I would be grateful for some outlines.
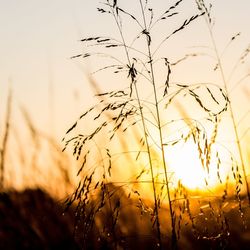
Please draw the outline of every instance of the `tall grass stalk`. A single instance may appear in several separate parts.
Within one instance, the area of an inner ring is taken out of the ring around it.
[[[147,41],[148,56],[150,68],[152,82],[154,97],[157,120],[157,126],[159,134],[161,154],[163,166],[165,177],[166,186],[168,198],[168,202],[171,221],[172,233],[172,246],[174,249],[177,242],[177,239],[175,229],[175,224],[174,217],[171,200],[170,194],[169,181],[165,157],[165,152],[163,143],[163,139],[161,121],[160,117],[161,117],[158,103],[159,103],[158,97],[157,94],[157,88],[155,80],[154,70],[153,63],[153,59],[151,51],[151,37],[150,32],[147,26],[145,15],[145,12],[143,7],[142,0],[140,0],[140,5],[143,18],[144,30]],[[165,84],[169,84],[168,82]],[[151,172],[153,171],[152,169]]]
[[[0,152],[1,159],[0,164],[0,190],[4,189],[5,184],[4,186],[5,166],[6,162],[7,146],[9,135],[10,129],[10,125],[12,106],[12,91],[10,88],[9,91],[7,99],[7,104],[5,121],[5,125],[3,135],[3,140]]]
[[[141,104],[140,96],[137,85],[137,81],[131,73],[131,81],[134,86],[140,114],[141,117],[143,130],[144,138],[146,145],[147,149],[146,149],[148,157],[148,162],[149,160],[151,178],[153,190],[154,202],[154,207],[156,216],[156,220],[157,234],[159,243],[159,247],[162,248],[161,232],[160,225],[159,214],[157,202],[157,195],[155,183],[155,179],[151,153],[148,138],[146,125],[143,112],[143,108]],[[132,69],[132,65],[129,54],[124,37],[121,25],[120,25],[117,17],[115,13],[115,9],[116,5],[110,6],[111,10],[119,31],[123,44],[129,68]],[[148,55],[150,63],[152,75],[152,81],[155,91],[155,87],[154,76],[152,65],[152,60],[150,51],[150,47],[148,46],[149,50],[148,51]],[[144,23],[145,29],[146,33],[147,31],[145,16],[144,10],[142,5],[142,1],[140,0],[140,4]],[[147,45],[149,41],[147,36]],[[157,111],[158,109],[157,105],[156,103]]]
[[[229,100],[228,104],[229,108],[230,115],[232,123],[235,136],[235,141],[237,146],[240,159],[240,164],[242,168],[243,175],[245,183],[247,194],[249,204],[250,206],[250,191],[249,184],[247,178],[245,162],[243,156],[243,152],[241,144],[240,139],[237,123],[230,96],[230,92],[228,88],[228,80],[226,80],[226,75],[225,77],[224,69],[215,39],[212,27],[213,27],[213,25],[211,17],[210,12],[205,3],[204,0],[196,0],[199,10],[200,10],[204,13],[205,13],[204,17],[208,30],[211,41],[215,54],[217,62],[217,67],[218,67],[226,94]],[[232,42],[235,38],[235,36],[232,40]]]

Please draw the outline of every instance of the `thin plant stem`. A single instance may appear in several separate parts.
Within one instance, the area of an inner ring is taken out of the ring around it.
[[[232,105],[230,95],[229,97],[229,92],[222,63],[221,60],[217,47],[209,21],[205,18],[209,33],[212,43],[216,56],[219,68],[225,90],[226,93],[229,100],[228,104],[229,106],[229,110],[232,122],[235,135],[236,143],[237,146],[240,159],[240,161],[242,168],[244,179],[246,187],[249,205],[250,205],[250,190],[247,178],[246,170],[243,156],[243,152],[242,147],[240,141],[239,133],[238,131],[237,124]]]
[[[155,211],[156,219],[157,234],[159,246],[161,250],[162,248],[162,244],[160,226],[159,213],[158,209],[157,200],[156,185],[155,187],[154,173],[150,148],[147,136],[147,132],[145,120],[140,99],[140,97],[136,82],[134,82],[134,86],[137,100],[140,112],[140,116],[141,116],[145,142],[146,142],[147,152],[150,168],[151,177],[153,190],[154,200]],[[113,15],[119,31],[124,47],[129,66],[131,66],[131,63],[128,51],[124,37],[122,31],[121,26],[120,26],[115,14],[113,8],[111,8]]]
[[[153,89],[154,95],[155,104],[158,128],[160,141],[161,153],[164,171],[165,178],[167,191],[169,208],[171,221],[172,233],[172,248],[176,248],[176,241],[177,239],[175,229],[175,223],[173,215],[173,210],[171,200],[169,184],[169,180],[167,170],[164,152],[163,138],[162,131],[160,116],[159,106],[158,101],[156,85],[155,81],[154,70],[152,62],[152,58],[150,42],[147,34],[147,44],[149,59],[151,72]],[[142,1],[140,0],[140,4],[142,13],[145,30],[147,33],[147,27],[144,9],[143,8]]]
[[[5,123],[5,129],[3,137],[3,142],[2,147],[0,151],[1,156],[0,169],[0,190],[4,189],[5,180],[4,175],[5,177],[5,161],[7,150],[7,146],[9,135],[10,126],[11,108],[12,96],[12,92],[10,88],[7,100],[6,116]]]

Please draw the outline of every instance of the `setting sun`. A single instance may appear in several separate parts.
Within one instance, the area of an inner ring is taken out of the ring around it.
[[[199,192],[208,188],[213,188],[217,186],[220,182],[218,178],[216,162],[212,161],[209,168],[209,174],[204,168],[201,163],[198,152],[197,147],[192,141],[188,141],[185,143],[179,143],[172,147],[168,147],[165,151],[166,162],[168,162],[169,170],[172,174],[173,183],[177,184],[179,180],[185,187],[193,190],[198,188]],[[229,170],[230,169],[220,169],[220,178],[224,178]]]
[[[202,166],[201,162],[199,158],[198,152],[195,144],[190,142],[180,145],[177,145],[171,148],[169,147],[165,152],[165,156],[169,167],[169,171],[174,173],[172,178],[177,182],[181,179],[182,184],[188,188],[193,189],[197,188],[202,189],[205,187],[205,181],[206,173]]]

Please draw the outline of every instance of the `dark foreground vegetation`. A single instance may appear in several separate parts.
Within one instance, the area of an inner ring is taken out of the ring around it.
[[[111,224],[111,211],[105,206],[98,216],[96,216],[91,227],[87,230],[86,223],[91,224],[91,217],[87,217],[81,216],[77,223],[73,206],[65,212],[65,205],[60,201],[56,201],[46,193],[39,189],[34,190],[26,190],[22,192],[12,191],[2,193],[0,197],[0,249],[111,249],[158,249],[157,244],[157,236],[152,227],[152,218],[148,212],[142,213],[121,190],[116,193],[112,199],[113,206],[119,199],[123,208],[120,212],[117,223],[114,228]],[[194,220],[195,224],[195,228],[188,223],[182,227],[182,233],[178,243],[180,249],[249,249],[250,239],[250,210],[246,203],[242,203],[243,216],[238,210],[238,204],[232,199],[231,204],[228,204],[224,216],[231,222],[228,229],[228,234],[224,236],[222,228],[217,228],[219,217],[216,219],[210,219],[215,217],[211,208],[204,208],[203,215],[199,212]],[[168,243],[169,239],[163,239],[163,245],[165,249],[169,249]],[[211,230],[211,237],[204,237],[201,235],[208,235]],[[161,223],[169,223],[163,219]],[[85,214],[91,215],[91,211]],[[217,229],[220,233],[216,234]]]
[[[39,189],[34,190],[26,190],[22,192],[12,191],[1,193],[0,198],[0,249],[75,249],[79,249],[76,241],[73,236],[73,213],[68,212],[67,214],[63,215],[63,207],[61,203],[56,201],[46,193]]]

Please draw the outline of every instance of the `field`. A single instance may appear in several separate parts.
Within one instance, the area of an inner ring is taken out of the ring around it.
[[[97,217],[105,223],[105,233],[99,230],[100,221],[84,234],[83,226],[84,220],[78,219],[77,225],[80,227],[76,228],[76,220],[74,212],[74,207],[66,212],[63,202],[52,198],[44,191],[37,189],[28,189],[22,192],[12,191],[1,194],[0,212],[1,218],[1,243],[0,245],[2,249],[110,249],[160,249],[157,245],[157,234],[152,227],[152,216],[148,213],[141,214],[140,210],[136,205],[136,201],[132,201],[123,194],[117,194],[121,200],[122,207],[116,227],[113,231],[109,219],[112,212],[107,208],[101,213]],[[201,203],[191,202],[191,206],[195,206],[196,213],[194,213],[193,220],[195,228],[191,225],[190,218],[184,218],[185,222],[181,229],[181,235],[178,241],[178,249],[248,249],[250,238],[249,223],[250,215],[249,206],[246,201],[242,203],[242,214],[238,209],[238,205],[233,197],[228,203],[224,209],[223,216],[227,219],[228,225],[223,225],[219,213],[216,208],[212,209],[207,206],[201,214],[200,209]],[[167,209],[163,209],[160,216],[163,228],[169,222],[166,218]],[[167,237],[163,241],[163,248],[169,249],[170,236],[166,233]],[[209,199],[213,206],[221,201]],[[109,231],[115,233],[115,243],[112,233],[108,236]],[[226,227],[226,233],[222,226]]]

